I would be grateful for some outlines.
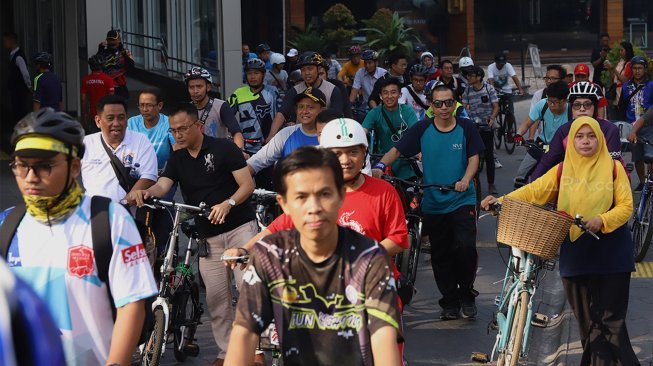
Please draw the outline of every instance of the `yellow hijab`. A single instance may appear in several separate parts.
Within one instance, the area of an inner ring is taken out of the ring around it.
[[[597,121],[590,117],[579,117],[572,124],[568,136],[568,140],[559,187],[558,202],[558,209],[564,211],[573,216],[580,214],[587,220],[608,211],[613,203],[613,160],[608,151],[604,136]],[[593,156],[585,157],[579,154],[574,143],[577,132],[585,125],[589,126],[596,135],[598,142],[598,150]],[[570,230],[570,238],[573,243],[583,232],[573,224]]]

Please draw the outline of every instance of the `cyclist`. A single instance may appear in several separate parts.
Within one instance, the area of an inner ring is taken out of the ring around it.
[[[557,198],[557,209],[572,215],[579,214],[583,216],[588,229],[600,236],[600,243],[588,235],[584,235],[580,228],[572,225],[568,236],[560,248],[560,273],[568,300],[577,321],[583,351],[580,365],[640,365],[632,348],[625,323],[628,304],[630,276],[635,267],[633,257],[633,244],[628,224],[633,208],[633,201],[629,180],[624,168],[614,162],[608,151],[603,134],[597,121],[589,116],[577,118],[571,125],[568,135],[573,137],[566,150],[564,161],[533,182],[506,196],[538,204],[544,204]],[[485,210],[498,199],[489,196],[482,201],[482,206]]]
[[[262,60],[255,58],[248,60],[245,64],[245,68],[247,84],[235,90],[228,100],[229,105],[239,121],[240,126],[245,142],[245,146],[248,151],[258,151],[263,144],[264,138],[269,135],[272,121],[277,112],[277,103],[279,96],[278,91],[275,87],[264,84],[263,79],[266,72],[265,65]]]
[[[570,89],[574,85],[579,82],[591,82],[589,77],[590,73],[589,68],[586,64],[580,63],[575,66],[574,72],[574,82],[569,84]],[[603,97],[603,92],[602,94],[601,88],[597,88],[597,94],[599,97],[598,105],[597,116],[601,118],[605,118],[605,107],[607,107],[608,103],[607,99]]]
[[[266,70],[271,70],[272,68],[271,57],[272,53],[271,49],[269,45],[265,43],[260,43],[256,48],[257,57],[264,62],[266,66]]]
[[[387,72],[385,69],[378,67],[378,53],[370,48],[362,52],[361,57],[364,62],[364,68],[360,69],[356,72],[349,97],[351,103],[355,106],[360,106],[366,109],[369,105],[369,99],[373,91],[375,83]],[[359,95],[362,98],[359,100]]]
[[[475,298],[479,293],[473,288],[477,265],[478,254],[476,250],[476,195],[473,182],[478,166],[480,152],[484,150],[483,143],[472,121],[465,118],[454,117],[455,96],[452,90],[443,85],[434,87],[432,94],[432,105],[435,112],[435,119],[426,119],[419,122],[405,132],[401,140],[396,143],[373,168],[373,176],[379,176],[387,166],[393,163],[400,155],[413,156],[421,152],[424,171],[424,184],[450,184],[455,181],[455,189],[458,193],[449,192],[445,193],[435,190],[426,190],[421,206],[423,217],[423,226],[430,239],[431,247],[431,262],[436,283],[442,296],[439,303],[442,308],[441,319],[446,320],[458,319],[462,307],[462,317],[473,318],[477,313]]]
[[[485,75],[482,67],[474,67],[474,71],[468,71],[467,76],[470,83],[463,93],[462,100],[468,112],[470,117],[478,126],[480,135],[485,147],[484,155],[488,185],[488,191],[492,194],[496,194],[497,190],[494,184],[495,175],[494,152],[494,134],[492,128],[495,119],[499,112],[499,100],[493,87],[486,83],[483,79]]]
[[[324,60],[318,52],[308,51],[301,54],[296,65],[300,68],[303,81],[295,85],[291,88],[287,90],[280,108],[277,113],[272,123],[270,134],[266,137],[266,144],[272,139],[281,128],[285,122],[296,122],[297,116],[294,108],[297,96],[305,90],[310,87],[314,90],[319,90],[324,95],[324,99],[327,108],[332,108],[344,112],[343,99],[339,89],[333,84],[319,77],[319,67],[323,64]]]
[[[635,143],[638,136],[652,136],[649,141],[653,141],[653,136],[650,135],[653,130],[649,128],[653,123],[653,108],[649,108],[647,111],[632,124],[632,129],[628,137],[628,139],[631,143]],[[649,139],[649,137],[646,138]]]
[[[130,69],[134,67],[134,61],[130,50],[124,47],[118,30],[112,30],[107,31],[106,40],[98,44],[98,50],[96,54],[100,56],[104,61],[103,70],[106,74],[113,78],[115,83],[115,93],[127,99],[129,98],[129,93],[126,82],[126,72]]]
[[[286,61],[287,61],[284,67],[284,68],[288,74],[290,74],[296,70],[298,69],[297,64],[299,53],[297,49],[293,48],[291,48],[286,54]]]
[[[146,190],[141,190],[130,193],[130,197],[140,208],[147,197],[162,197],[168,192],[175,182],[179,183],[182,194],[188,204],[197,206],[203,201],[212,209],[208,218],[196,217],[195,222],[199,232],[208,242],[208,255],[199,259],[199,270],[206,283],[206,299],[211,319],[211,326],[214,339],[218,348],[218,353],[215,363],[221,365],[225,356],[234,317],[231,301],[231,275],[219,260],[226,249],[244,244],[248,239],[255,235],[257,230],[253,209],[248,200],[256,185],[247,170],[245,161],[237,146],[227,139],[210,137],[202,133],[198,118],[193,106],[183,103],[170,114],[170,129],[180,148],[173,153],[168,162],[163,173],[156,183]],[[242,277],[241,271],[235,271],[236,284]]]
[[[416,124],[418,120],[414,111],[408,104],[399,104],[399,99],[401,95],[401,83],[395,77],[384,80],[380,88],[380,93],[383,103],[370,111],[365,118],[362,125],[368,132],[372,130],[376,130],[376,139],[378,152],[383,154],[390,150],[395,143],[401,140],[406,130]],[[415,170],[410,162],[400,160],[392,164],[392,171],[394,175],[400,178],[407,179],[417,176]]]
[[[240,149],[244,149],[244,139],[239,125],[227,102],[218,98],[212,98],[208,94],[212,87],[212,77],[206,69],[199,67],[193,67],[184,74],[184,81],[191,98],[192,102],[196,107],[202,131],[208,136],[219,138],[223,138],[231,136],[234,142]]]
[[[425,90],[426,97],[428,104],[428,108],[425,112],[425,116],[428,118],[433,118],[434,114],[433,109],[431,105],[432,99],[432,91],[435,87],[443,85],[447,86],[442,82],[438,80],[431,80],[426,83]],[[466,108],[464,108],[463,104],[456,100],[454,111],[454,117],[469,118],[469,115]],[[466,68],[466,72],[471,71],[475,66],[471,66]],[[465,81],[465,89],[468,84],[469,86],[469,81]],[[452,91],[454,90],[450,88]]]
[[[404,79],[404,75],[407,65],[407,60],[405,55],[396,52],[390,54],[387,60],[389,67],[386,73],[379,78],[375,83],[368,100],[368,106],[372,109],[381,103],[380,92],[380,87],[383,81],[389,78],[395,78],[400,81],[402,87],[408,84]]]
[[[516,74],[512,65],[506,61],[506,55],[502,52],[500,52],[495,55],[494,62],[488,66],[488,83],[493,86],[510,95],[512,94],[512,90],[507,80],[511,78],[513,82],[518,89],[520,95],[525,94],[520,81]],[[511,112],[514,112],[514,106],[511,106]]]
[[[466,78],[466,72],[470,70],[474,66],[475,66],[473,61],[471,57],[461,57],[458,64],[459,64],[460,76],[463,83],[462,87],[466,89],[468,82]]]
[[[284,69],[285,62],[285,58],[282,54],[274,53],[270,56],[270,60],[272,64],[272,69],[265,73],[265,84],[275,87],[280,91],[283,92],[287,89],[287,83],[288,73]],[[245,66],[245,71],[247,71],[247,66]]]
[[[556,131],[549,145],[549,151],[542,156],[535,169],[530,176],[531,182],[543,175],[550,169],[564,160],[565,149],[568,143],[568,134],[574,120],[580,117],[588,116],[596,119],[605,137],[608,151],[614,160],[619,160],[623,165],[623,160],[621,154],[621,145],[619,128],[611,122],[597,117],[598,102],[599,98],[597,86],[589,81],[575,83],[570,89],[568,100],[571,112],[571,121],[564,124]]]
[[[344,178],[340,162],[334,153],[322,148],[305,146],[298,149],[279,163],[275,171],[275,181],[279,191],[278,201],[294,223],[295,229],[282,231],[264,238],[255,245],[241,286],[236,319],[225,365],[249,365],[252,361],[259,336],[274,318],[285,365],[399,365],[401,361],[396,345],[398,341],[403,341],[395,281],[392,277],[389,258],[385,249],[375,241],[347,228],[337,226],[338,213],[345,196]],[[334,303],[324,299],[338,299]]]
[[[143,325],[145,313],[144,299],[156,294],[157,290],[141,238],[129,213],[119,204],[110,201],[108,209],[108,221],[111,243],[94,243],[90,224],[91,212],[91,196],[87,195],[77,182],[80,171],[80,156],[84,155],[83,129],[80,123],[66,114],[46,108],[27,115],[15,127],[11,141],[16,145],[14,157],[11,167],[24,200],[25,214],[17,216],[13,212],[20,213],[18,207],[7,210],[0,217],[3,226],[13,221],[18,224],[7,251],[8,264],[16,275],[29,284],[47,305],[60,331],[68,365],[130,364]],[[103,257],[94,249],[105,244],[111,244],[110,258]],[[97,267],[100,262],[106,262],[107,273],[103,277]],[[115,305],[115,324],[111,304]],[[106,284],[97,278],[109,278]]]
[[[567,99],[569,92],[568,84],[563,81],[557,81],[549,86],[546,90],[547,98],[540,101],[530,111],[524,122],[520,124],[514,137],[516,143],[523,143],[523,134],[530,129],[533,123],[542,124],[542,131],[537,138],[537,142],[544,146],[549,144],[558,128],[569,121],[569,117]],[[529,148],[520,165],[514,183],[519,184],[527,179],[544,152],[539,149]]]
[[[457,101],[461,102],[461,96],[465,89],[463,80],[458,77],[454,76],[454,68],[453,64],[450,60],[444,59],[440,64],[441,75],[435,79],[442,82],[448,87],[453,90],[456,96]]]
[[[317,88],[309,87],[299,94],[295,95],[294,100],[296,107],[297,121],[296,125],[286,127],[273,137],[274,138],[255,154],[246,161],[251,174],[255,175],[265,168],[273,166],[277,161],[286,156],[299,147],[306,145],[317,145],[316,117],[326,106],[326,96]]]
[[[97,114],[96,105],[99,100],[106,95],[114,94],[115,90],[114,80],[102,71],[103,61],[97,54],[88,59],[88,63],[91,70],[90,74],[85,76],[81,81],[80,96],[82,112],[82,121],[87,132],[98,132],[94,122],[95,115]]]
[[[426,110],[428,109],[428,102],[426,96],[425,90],[427,71],[425,67],[420,64],[415,64],[410,71],[410,79],[411,83],[401,89],[401,95],[399,99],[399,103],[409,105],[414,111],[418,120],[424,119]]]
[[[553,83],[558,81],[563,80],[566,74],[566,70],[560,65],[555,64],[553,65],[548,65],[546,69],[546,73],[543,79],[545,83],[545,87],[537,90],[533,94],[531,101],[530,108],[532,109],[536,103],[543,99],[547,98],[546,92],[546,88],[550,86]],[[536,133],[533,131],[533,135]]]
[[[335,85],[340,91],[341,97],[342,97],[343,109],[344,110],[339,112],[348,118],[352,118],[353,115],[352,106],[349,100],[348,95],[347,88],[343,82],[337,79],[332,79],[327,76],[332,72],[330,70],[331,66],[327,59],[323,59],[322,64],[318,68],[318,76],[323,80],[325,80]]]
[[[59,79],[55,73],[51,71],[52,65],[52,56],[46,52],[39,52],[34,56],[34,61],[36,65],[38,74],[34,79],[33,86],[34,86],[33,107],[33,111],[37,111],[42,108],[48,107],[52,108],[56,111],[59,111],[63,109],[62,87]]]
[[[420,57],[421,63],[427,70],[428,74],[427,75],[427,79],[428,81],[432,80],[436,80],[441,74],[441,72],[437,66],[435,62],[434,55],[430,52],[427,51],[422,53]]]
[[[344,63],[341,69],[338,73],[338,77],[349,89],[351,88],[356,74],[358,70],[364,67],[364,65],[361,61],[361,51],[360,46],[356,45],[352,45],[348,51],[349,61]]]

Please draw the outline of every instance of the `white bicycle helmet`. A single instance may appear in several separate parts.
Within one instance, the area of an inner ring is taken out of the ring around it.
[[[210,73],[205,68],[199,67],[192,67],[191,69],[187,71],[184,75],[183,80],[187,84],[189,80],[198,79],[205,79],[208,83],[212,83],[212,77]]]
[[[578,98],[587,98],[591,100],[595,103],[597,103],[599,98],[598,89],[593,83],[585,81],[574,83],[570,89],[568,97],[569,102],[571,103]]]
[[[427,57],[431,58],[433,61],[434,57],[433,54],[431,52],[427,51],[424,51],[420,57],[421,62],[422,61]]]
[[[326,148],[334,148],[349,147],[363,145],[367,150],[368,144],[367,137],[365,131],[360,123],[352,119],[346,118],[338,118],[327,123],[322,131],[320,138],[320,146]]]
[[[277,53],[273,53],[270,57],[270,60],[273,65],[276,64],[282,64],[286,62],[285,59],[285,57],[281,54]]]
[[[472,58],[468,57],[461,57],[459,61],[459,68],[469,67],[470,66],[474,66],[474,62],[473,62]]]

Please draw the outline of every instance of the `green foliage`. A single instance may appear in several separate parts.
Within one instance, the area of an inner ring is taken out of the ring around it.
[[[615,66],[619,63],[620,57],[620,49],[621,47],[619,42],[615,42],[610,50],[607,55],[606,59],[610,64]],[[649,79],[653,79],[653,69],[651,63],[651,59],[649,59],[645,52],[638,47],[633,46],[633,50],[635,56],[639,55],[644,57],[647,61],[649,65],[648,71],[649,75]],[[613,84],[613,79],[610,72],[608,70],[604,70],[601,74],[601,81],[603,85],[607,87]]]
[[[322,37],[333,46],[337,46],[348,43],[356,33],[355,27],[357,23],[349,8],[339,2],[327,10],[324,14],[322,19],[324,24],[323,28]]]
[[[407,27],[405,19],[396,12],[392,13],[388,20],[387,16],[389,9],[379,9],[372,18],[363,22],[368,27],[361,29],[368,34],[368,41],[364,46],[377,50],[381,59],[384,59],[388,53],[399,52],[407,55],[411,54],[413,43],[421,43],[421,42],[411,27]]]
[[[301,53],[307,51],[311,51],[322,52],[326,45],[326,42],[320,34],[316,28],[309,24],[304,31],[296,30],[295,36],[288,42],[290,46],[297,49]]]

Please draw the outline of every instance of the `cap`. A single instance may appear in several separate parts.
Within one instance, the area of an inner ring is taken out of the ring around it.
[[[286,56],[291,57],[297,56],[298,54],[298,50],[294,48],[291,48],[286,55]]]
[[[574,75],[580,74],[584,75],[589,76],[590,73],[589,68],[586,64],[581,63],[581,64],[576,65],[575,69],[574,70]]]
[[[326,97],[322,91],[316,88],[309,87],[302,92],[296,95],[293,101],[296,103],[305,98],[308,98],[316,102],[320,103],[322,107],[326,107]]]
[[[112,29],[107,32],[106,39],[117,39],[121,36],[119,36],[119,32],[116,30]]]
[[[496,63],[505,64],[506,62],[506,57],[504,53],[502,52],[495,55],[495,61]]]

